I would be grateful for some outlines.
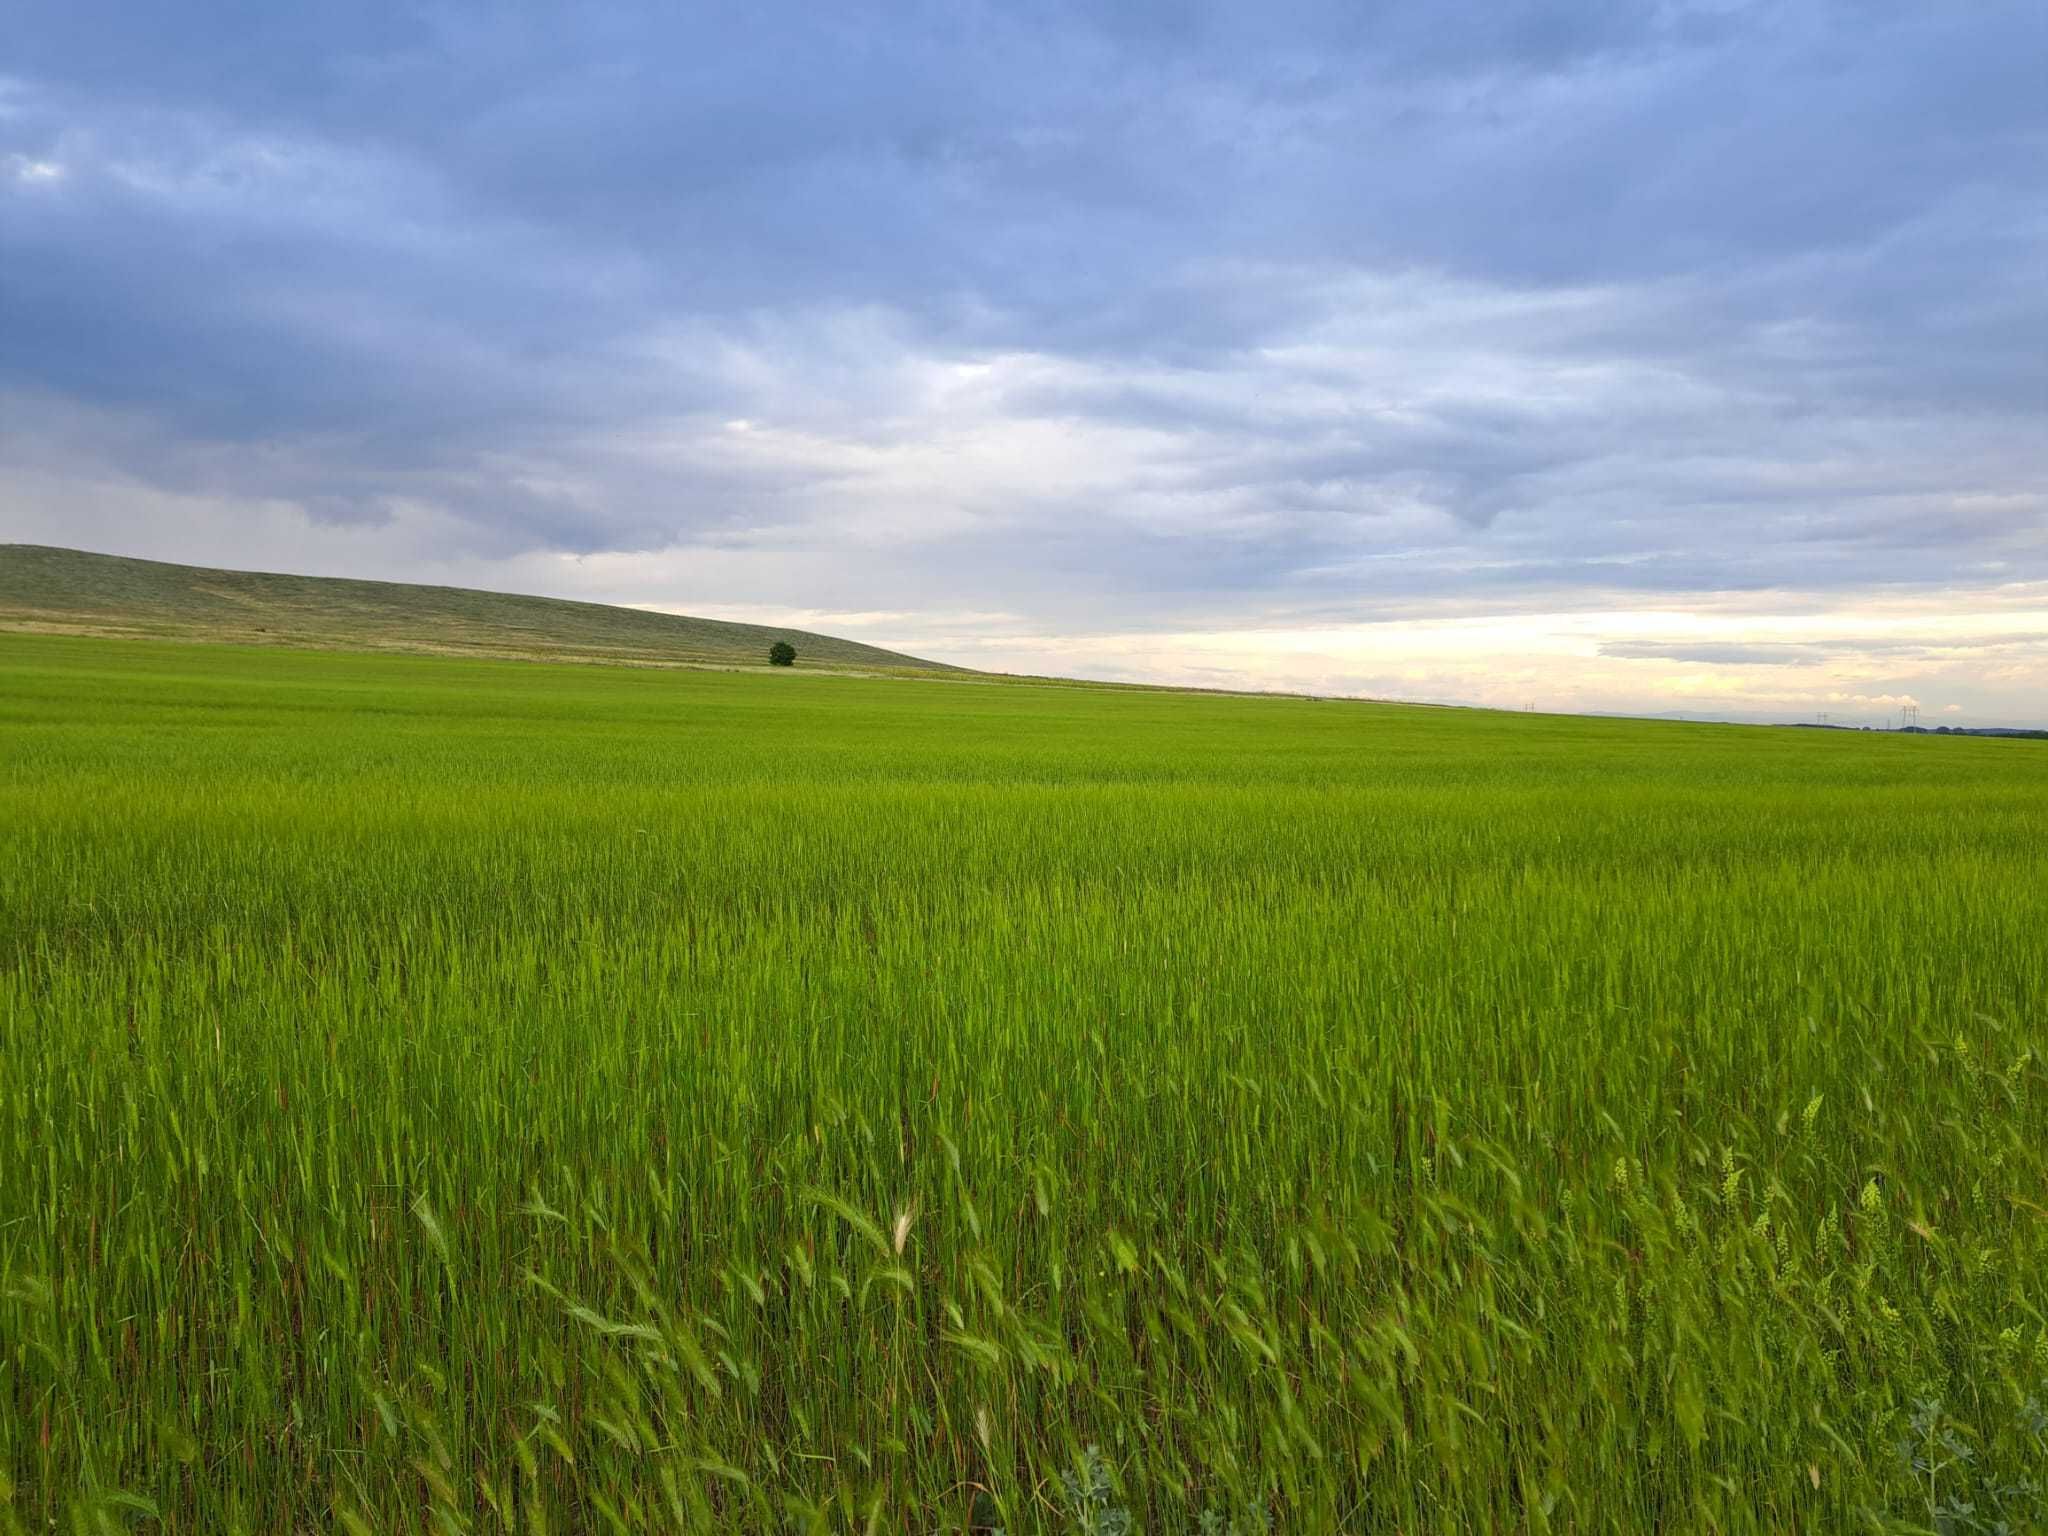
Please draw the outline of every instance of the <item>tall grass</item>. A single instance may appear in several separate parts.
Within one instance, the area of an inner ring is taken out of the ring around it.
[[[0,1532],[91,1531],[1078,1531],[2030,1529],[2048,1424],[2048,1091],[2039,1056],[2048,974],[2048,753],[2029,743],[1731,729],[1265,700],[772,676],[678,675],[0,637]]]

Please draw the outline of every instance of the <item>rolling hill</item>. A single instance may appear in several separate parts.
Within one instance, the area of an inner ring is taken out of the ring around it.
[[[963,670],[836,637],[797,630],[688,617],[601,604],[428,585],[211,569],[36,545],[0,544],[0,629],[287,645],[327,649],[380,650],[649,665],[764,666],[770,644],[785,639],[799,651],[799,666],[834,670],[965,674]]]

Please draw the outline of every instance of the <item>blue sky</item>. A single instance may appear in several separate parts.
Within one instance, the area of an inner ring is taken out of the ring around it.
[[[0,536],[231,565],[460,582],[810,624],[978,666],[1570,708],[1881,720],[1907,700],[1954,722],[2043,721],[2048,705],[2048,5],[2012,4],[731,5],[28,4],[0,54]]]

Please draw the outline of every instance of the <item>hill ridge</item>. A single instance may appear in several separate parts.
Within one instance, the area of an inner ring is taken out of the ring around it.
[[[198,566],[38,544],[0,543],[0,628],[342,649],[359,649],[649,665],[766,667],[768,646],[780,639],[796,646],[799,666],[833,670],[972,674],[964,669],[813,631],[679,615],[581,600],[441,585]]]

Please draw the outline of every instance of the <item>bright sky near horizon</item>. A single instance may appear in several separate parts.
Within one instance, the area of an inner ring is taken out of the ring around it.
[[[1884,723],[1911,702],[1929,723],[2048,725],[2048,9],[2037,0],[1975,4],[1406,0],[1299,5],[864,4],[546,7],[24,0],[0,56],[0,536],[198,563],[445,582],[796,623],[978,667],[1564,709]]]

